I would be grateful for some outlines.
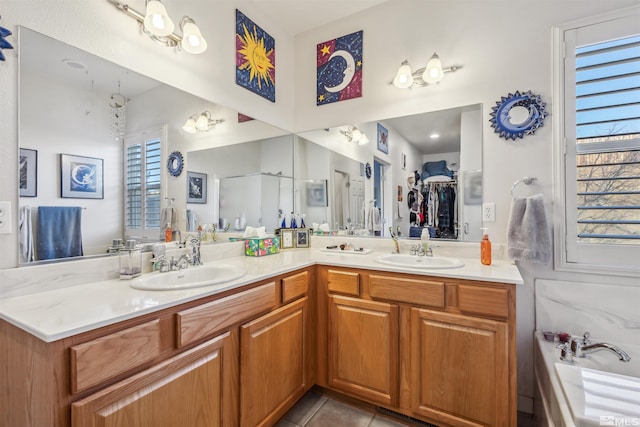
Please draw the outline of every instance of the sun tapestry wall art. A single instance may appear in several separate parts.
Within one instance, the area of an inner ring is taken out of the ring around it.
[[[236,8],[236,83],[241,86],[275,103],[275,41],[272,37]]]
[[[363,31],[359,31],[317,45],[317,105],[322,105],[363,96],[362,95],[362,85]]]

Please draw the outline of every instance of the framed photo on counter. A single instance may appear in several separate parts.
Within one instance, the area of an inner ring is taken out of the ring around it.
[[[295,246],[295,242],[294,229],[281,229],[280,232],[280,248],[283,249],[287,249],[294,248]]]
[[[300,228],[302,229],[295,229],[296,237],[296,247],[299,248],[309,248],[309,244],[310,244],[309,240],[310,236],[309,234],[309,230],[305,228]]]

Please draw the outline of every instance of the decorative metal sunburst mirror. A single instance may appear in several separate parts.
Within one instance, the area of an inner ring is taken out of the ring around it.
[[[511,139],[522,138],[526,135],[533,135],[537,129],[543,126],[545,117],[549,114],[545,111],[546,105],[541,99],[540,95],[535,95],[530,91],[521,93],[518,91],[511,93],[506,97],[502,97],[492,109],[490,121],[495,132],[501,137],[507,140]]]
[[[0,61],[5,61],[5,56],[3,52],[2,53],[3,49],[13,49],[13,47],[10,42],[6,40],[6,36],[7,37],[13,34],[12,33],[11,31],[5,28],[0,26]],[[1,14],[0,17],[1,19]]]

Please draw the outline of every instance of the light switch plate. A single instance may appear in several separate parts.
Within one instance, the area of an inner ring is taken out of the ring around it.
[[[12,226],[11,205],[11,201],[0,201],[0,234],[12,234]]]

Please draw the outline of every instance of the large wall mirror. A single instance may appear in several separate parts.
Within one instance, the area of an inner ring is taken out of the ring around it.
[[[106,255],[114,239],[131,238],[147,241],[161,241],[165,224],[154,223],[144,232],[132,231],[129,223],[130,195],[135,190],[126,179],[125,148],[130,141],[163,141],[158,169],[147,171],[148,183],[146,212],[152,214],[172,206],[178,216],[177,229],[184,232],[199,225],[225,227],[240,234],[246,226],[265,226],[270,233],[281,224],[282,217],[292,212],[304,216],[307,226],[322,227],[331,233],[387,236],[389,226],[408,238],[411,234],[411,215],[408,194],[412,189],[407,179],[415,171],[422,173],[425,163],[445,160],[449,169],[456,172],[456,241],[480,240],[482,188],[481,105],[358,124],[372,142],[363,148],[345,141],[344,126],[295,135],[164,84],[21,26],[19,107],[20,185],[19,217],[30,216],[34,246],[31,256],[20,238],[20,265],[38,260],[38,216],[41,206],[80,208],[83,256]],[[207,111],[218,123],[208,132],[188,133],[182,128],[187,118]],[[204,197],[195,202],[189,198],[187,182],[191,172],[206,181]],[[389,154],[382,155],[376,150],[378,124],[389,131]],[[167,156],[178,151],[184,163],[177,177],[167,172]],[[370,207],[380,209],[380,232],[371,228]],[[71,231],[58,225],[50,238],[53,243]],[[442,135],[438,143],[428,137],[436,127]],[[371,178],[367,177],[367,163],[371,168]],[[413,189],[422,190],[420,181]],[[62,191],[73,186],[72,193]]]
[[[62,227],[59,217],[52,217],[45,239],[53,249],[46,259],[74,259],[79,249],[84,256],[106,255],[114,239],[130,238],[147,241],[158,241],[165,236],[157,219],[159,211],[172,207],[178,216],[175,228],[184,232],[188,227],[187,211],[201,223],[211,222],[218,213],[216,179],[262,172],[262,167],[269,167],[269,152],[274,162],[286,165],[269,171],[288,177],[290,195],[292,191],[291,173],[292,136],[287,132],[146,77],[22,26],[20,30],[19,98],[20,196],[17,217],[30,217],[33,249],[30,253],[21,232],[19,252],[20,264],[38,260],[39,239],[48,229],[42,230],[39,218],[42,207],[54,207],[65,216],[70,209],[80,211],[81,227],[77,227],[73,221]],[[228,151],[236,165],[219,171],[195,161],[193,153],[203,153],[206,148],[268,140],[274,147],[253,159]],[[139,162],[125,162],[125,156],[140,155],[124,147],[157,140],[162,142],[161,150],[155,152],[150,148],[145,154],[148,165],[145,176],[137,182],[125,179],[128,169],[139,167]],[[182,128],[189,117],[207,112],[218,122],[209,132],[188,133]],[[207,186],[198,181],[208,193],[193,203],[188,203],[187,177],[191,171],[206,179]],[[176,177],[167,172],[167,156],[177,151],[184,160]],[[68,242],[68,234],[81,234],[81,249],[76,245],[60,255],[57,248]],[[236,214],[246,212],[248,222],[253,220],[254,209],[244,206],[234,208],[227,203],[226,207]],[[145,192],[147,204],[136,205],[135,192]],[[290,210],[292,196],[283,195],[283,202]],[[137,210],[143,225],[135,223],[132,212]],[[256,191],[256,186],[250,182],[246,188]],[[254,201],[248,193],[241,200]]]

